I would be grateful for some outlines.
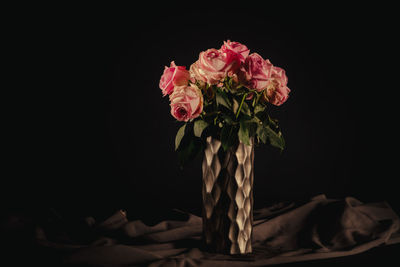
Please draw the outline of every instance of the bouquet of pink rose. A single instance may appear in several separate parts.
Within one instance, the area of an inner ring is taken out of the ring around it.
[[[219,139],[225,151],[240,141],[249,146],[252,138],[255,143],[268,143],[283,150],[285,143],[276,120],[272,119],[267,112],[268,104],[279,106],[287,100],[290,90],[287,86],[288,79],[283,69],[275,66],[267,59],[265,60],[257,53],[249,54],[249,49],[244,45],[238,42],[232,42],[227,40],[219,50],[212,48],[200,53],[199,58],[188,70],[183,66],[177,66],[172,61],[170,67],[166,67],[160,81],[159,85],[164,96],[169,95],[172,116],[185,124],[178,131],[175,141],[175,148],[178,152],[179,158],[182,165],[188,160],[192,159],[202,148],[205,137],[210,136]]]

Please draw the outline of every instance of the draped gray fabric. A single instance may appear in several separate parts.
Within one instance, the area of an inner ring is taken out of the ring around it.
[[[64,264],[82,264],[98,266],[117,266],[121,265],[142,266],[257,266],[346,256],[363,252],[374,247],[386,244],[400,242],[399,228],[400,220],[387,203],[383,202],[365,204],[354,198],[349,197],[344,199],[329,199],[322,195],[303,203],[282,203],[266,208],[254,211],[253,254],[244,256],[232,256],[209,253],[205,251],[201,241],[202,225],[202,218],[191,214],[187,214],[187,220],[167,220],[152,226],[147,225],[140,220],[128,221],[126,213],[121,210],[103,222],[95,222],[93,218],[87,218],[87,224],[99,234],[93,243],[86,244],[68,244],[49,236],[44,228],[36,228],[36,240],[39,245],[48,249],[62,252]]]

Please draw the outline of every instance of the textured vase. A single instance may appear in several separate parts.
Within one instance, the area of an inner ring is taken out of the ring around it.
[[[204,151],[204,158],[202,163],[203,181],[202,189],[203,205],[203,237],[208,249],[213,252],[228,254],[244,254],[253,252],[251,243],[252,235],[253,210],[254,150],[253,140],[251,146],[241,143],[225,152],[224,152],[220,141],[209,136],[206,141],[206,147]]]

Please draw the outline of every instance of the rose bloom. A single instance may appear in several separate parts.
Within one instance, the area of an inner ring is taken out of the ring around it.
[[[200,53],[199,58],[196,62],[191,65],[190,70],[191,76],[197,80],[203,82],[213,85],[217,84],[226,77],[228,72],[231,73],[236,72],[239,67],[239,60],[236,54],[230,51],[225,52],[213,48],[207,50]]]
[[[221,47],[221,51],[225,52],[229,51],[233,52],[238,55],[237,56],[239,60],[239,61],[243,63],[248,56],[250,51],[246,46],[238,42],[231,42],[229,39],[228,41],[224,41],[224,43]]]
[[[269,79],[270,79],[273,66],[269,60],[264,60],[260,55],[256,53],[251,53],[246,59],[241,69],[240,77],[242,83],[246,85],[248,88],[253,89],[259,92],[263,91],[267,87]]]
[[[184,121],[186,122],[191,119],[198,117],[201,113],[203,109],[203,96],[201,91],[195,84],[186,85],[175,87],[174,92],[170,96],[171,115],[179,121]]]
[[[272,104],[278,106],[282,105],[287,99],[288,99],[290,90],[287,86],[288,79],[286,75],[284,70],[281,68],[273,66],[271,74],[271,77],[265,90],[263,95],[266,100]]]
[[[189,71],[183,66],[176,66],[173,60],[170,64],[170,67],[165,66],[165,68],[162,76],[161,77],[159,84],[161,91],[162,89],[163,96],[170,95],[173,91],[175,86],[178,86],[187,85],[190,77]]]

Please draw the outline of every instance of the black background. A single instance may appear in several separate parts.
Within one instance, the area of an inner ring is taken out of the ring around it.
[[[281,154],[270,146],[257,147],[255,161],[255,209],[271,202],[309,198],[318,194],[325,194],[329,197],[353,196],[365,202],[387,200],[397,210],[398,195],[395,183],[398,178],[397,164],[396,93],[398,87],[395,20],[389,9],[361,6],[351,7],[318,6],[288,9],[281,7],[249,7],[159,8],[60,8],[45,14],[34,14],[19,25],[21,30],[12,33],[23,40],[14,43],[17,51],[11,54],[20,60],[13,64],[31,72],[20,79],[29,84],[28,92],[15,101],[28,106],[23,112],[16,108],[20,119],[12,123],[23,128],[10,133],[16,140],[9,157],[13,171],[6,183],[7,203],[31,207],[54,207],[75,214],[110,214],[114,209],[125,208],[132,217],[161,216],[167,209],[176,208],[199,214],[201,205],[201,155],[180,171],[174,147],[175,134],[180,125],[170,114],[168,99],[162,97],[158,84],[165,65],[173,61],[189,68],[200,52],[210,48],[219,48],[224,40],[239,41],[286,71],[289,81],[290,97],[284,105],[271,109],[272,116],[278,119],[286,140],[287,149]]]
[[[325,5],[277,6],[246,2],[236,6],[232,2],[219,7],[203,2],[193,5],[156,5],[149,7],[74,6],[28,5],[4,9],[6,19],[2,36],[4,63],[3,166],[0,197],[3,215],[22,212],[42,221],[51,207],[66,218],[81,218],[89,215],[99,219],[109,216],[117,209],[127,209],[129,219],[142,219],[151,223],[165,219],[171,209],[175,208],[201,215],[201,155],[183,169],[179,169],[174,146],[175,134],[180,125],[170,114],[168,99],[162,97],[158,84],[165,65],[173,61],[189,68],[200,52],[210,48],[219,48],[224,40],[239,41],[286,71],[291,91],[288,101],[278,108],[271,108],[271,115],[279,120],[288,146],[282,154],[268,146],[257,147],[255,158],[255,209],[279,201],[308,199],[318,194],[325,194],[331,198],[355,197],[362,201],[388,201],[396,211],[400,212],[398,188],[398,65],[397,21],[394,7],[371,5],[341,6]],[[393,246],[350,258],[355,264],[359,261],[377,263],[383,258],[396,258],[397,247]],[[18,249],[30,233],[20,231],[20,237],[9,236]],[[333,263],[350,263],[345,259],[336,259]]]

